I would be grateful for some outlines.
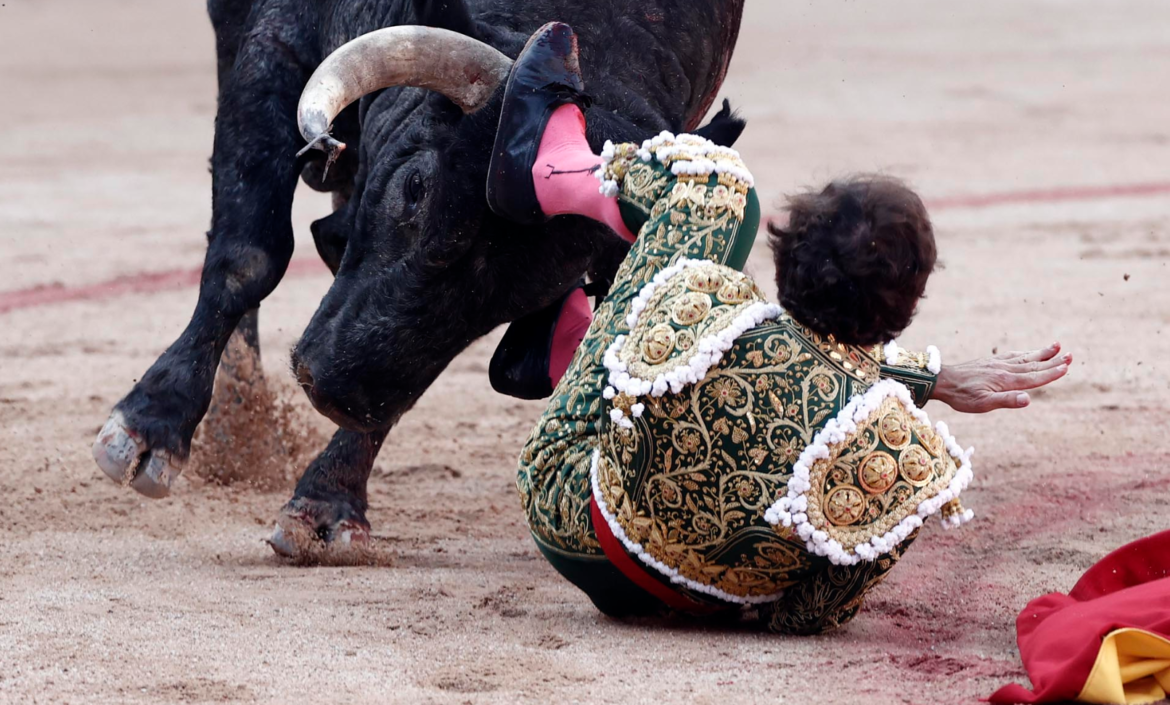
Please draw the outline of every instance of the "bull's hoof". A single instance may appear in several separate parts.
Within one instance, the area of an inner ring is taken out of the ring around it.
[[[121,412],[115,411],[100,431],[92,447],[93,458],[108,477],[125,486],[129,486],[138,492],[150,498],[160,498],[168,496],[172,482],[182,473],[182,463],[169,452],[163,449],[150,449],[140,435],[130,428]]]
[[[369,524],[359,512],[345,503],[334,504],[319,500],[294,498],[281,510],[272,535],[267,541],[276,554],[303,564],[367,564],[375,561],[376,553],[372,546]]]

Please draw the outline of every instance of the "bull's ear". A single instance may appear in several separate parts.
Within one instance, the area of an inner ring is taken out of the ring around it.
[[[417,23],[426,26],[450,30],[470,37],[477,38],[476,28],[465,0],[413,0],[415,15]]]
[[[342,207],[326,217],[313,222],[310,227],[318,253],[334,275],[337,273],[348,242],[349,226],[349,221],[346,207]]]
[[[730,147],[736,142],[746,127],[746,121],[736,112],[732,110],[729,99],[724,99],[722,109],[705,125],[695,130],[695,134],[704,137],[721,146]]]

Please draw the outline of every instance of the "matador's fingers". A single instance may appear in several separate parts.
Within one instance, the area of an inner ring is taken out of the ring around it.
[[[1013,373],[1018,373],[1037,372],[1052,369],[1061,365],[1071,365],[1072,357],[1071,353],[1069,353],[1043,361],[1028,362],[1010,361],[999,361],[1002,368]]]
[[[1027,351],[1012,351],[999,354],[995,356],[996,359],[1016,362],[1031,362],[1046,361],[1056,356],[1060,351],[1061,347],[1059,342],[1055,342],[1047,347],[1039,350]]]
[[[1053,368],[1036,372],[1020,373],[1012,373],[1005,376],[1002,386],[1002,391],[1033,389],[1046,385],[1066,375],[1069,368],[1065,363]]]

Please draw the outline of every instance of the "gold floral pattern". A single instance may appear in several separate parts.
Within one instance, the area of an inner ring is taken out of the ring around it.
[[[907,447],[911,440],[909,423],[903,414],[890,413],[882,417],[879,424],[879,432],[882,442],[892,449],[899,450]]]
[[[652,329],[643,340],[642,347],[643,360],[648,364],[655,365],[664,361],[675,348],[676,340],[674,329],[666,324],[659,324]]]
[[[711,301],[710,297],[700,292],[689,292],[674,302],[671,308],[671,319],[680,326],[692,326],[704,320],[711,309]]]
[[[825,513],[830,522],[837,526],[847,526],[856,523],[861,520],[866,506],[866,502],[860,490],[855,487],[847,485],[841,485],[833,489],[825,499]]]
[[[717,406],[721,408],[726,404],[735,404],[740,401],[742,394],[738,386],[730,380],[726,379],[722,379],[707,387],[707,392],[715,401]]]
[[[705,206],[707,202],[707,186],[703,183],[680,180],[671,190],[669,202],[669,206],[673,208],[700,206]]]
[[[920,487],[929,483],[934,466],[930,453],[921,446],[908,446],[899,456],[898,463],[902,477],[913,486]]]
[[[722,303],[732,305],[739,304],[757,299],[758,291],[755,286],[751,282],[740,279],[736,279],[725,283],[718,288],[716,296],[718,301]]]
[[[892,487],[898,476],[898,464],[888,452],[877,451],[870,454],[863,459],[858,472],[858,477],[861,485],[869,494],[882,494]]]
[[[724,283],[724,278],[718,269],[704,267],[702,268],[694,268],[688,272],[686,279],[686,286],[691,290],[708,294],[717,292]]]
[[[824,336],[792,319],[792,325],[817,346],[820,351],[829,356],[836,362],[840,363],[842,368],[851,376],[870,384],[874,383],[881,377],[882,369],[878,362],[873,357],[868,350],[853,346],[847,346],[836,341],[832,335]]]

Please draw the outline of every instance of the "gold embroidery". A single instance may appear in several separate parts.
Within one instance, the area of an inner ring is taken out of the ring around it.
[[[816,348],[831,359],[848,374],[853,377],[872,384],[879,379],[881,370],[880,366],[867,349],[854,346],[847,346],[837,342],[832,336],[823,336],[788,316],[787,320],[805,336],[815,344]],[[843,362],[849,362],[852,368],[846,368]]]
[[[687,285],[691,290],[706,293],[714,293],[720,289],[724,282],[723,276],[714,268],[701,267],[699,268],[692,268],[687,275]]]
[[[696,350],[697,341],[718,334],[734,321],[743,308],[763,299],[762,293],[739,305],[728,305],[714,299],[710,294],[697,289],[710,288],[717,280],[723,287],[729,282],[744,282],[756,295],[757,291],[748,277],[740,272],[712,263],[711,265],[689,267],[659,285],[648,301],[619,356],[628,367],[630,374],[641,379],[652,380],[690,362]],[[647,340],[654,335],[663,336],[659,331],[661,326],[674,327],[675,343],[670,355],[662,359],[647,354]]]
[[[655,365],[664,361],[674,349],[676,344],[674,330],[669,324],[659,324],[652,329],[643,342],[642,347],[643,358],[648,364]]]
[[[603,472],[599,476],[600,491],[624,530],[658,560],[692,578],[735,595],[769,595],[803,578],[810,564],[803,540],[788,531],[776,531],[762,517],[768,506],[785,492],[793,464],[816,433],[862,386],[818,353],[815,344],[788,319],[769,322],[744,333],[705,378],[680,394],[644,398],[647,411],[628,435],[609,424],[601,446]],[[860,522],[865,521],[871,506],[855,482]],[[733,316],[736,308],[716,304],[707,320],[722,310]],[[642,315],[655,316],[653,299]],[[676,280],[671,279],[662,288],[669,290]],[[761,532],[775,540],[761,540]]]
[[[616,395],[612,401],[613,407],[620,410],[625,414],[629,414],[631,407],[634,402],[634,398],[624,392],[623,392]]]
[[[885,399],[880,407],[865,420],[859,423],[855,432],[841,442],[830,444],[828,457],[817,460],[810,470],[811,489],[808,494],[808,517],[813,526],[824,530],[847,551],[873,538],[887,533],[903,519],[913,513],[923,500],[936,494],[947,486],[957,470],[954,460],[948,454],[931,464],[927,478],[912,483],[898,475],[898,470],[914,472],[912,476],[922,476],[909,463],[914,457],[910,450],[917,447],[921,450],[939,441],[937,433],[923,424],[915,422],[909,411],[896,397]],[[861,485],[871,490],[862,516],[858,521],[846,526],[833,520],[828,502],[837,488]],[[912,433],[910,444],[900,455],[908,462],[895,462],[890,452],[895,450],[883,442],[881,428],[890,415],[901,416]]]
[[[941,516],[945,519],[950,519],[964,513],[964,508],[959,498],[955,498],[946,503],[941,509]]]
[[[614,156],[604,168],[603,176],[607,180],[621,182],[625,179],[632,165],[637,164],[637,146],[631,143],[624,143],[614,146]]]
[[[857,523],[861,519],[866,504],[861,492],[856,487],[846,485],[837,487],[827,496],[825,504],[825,512],[830,522],[838,526],[845,526]]]
[[[702,321],[711,309],[711,302],[710,297],[699,292],[690,292],[674,302],[671,308],[671,318],[676,324],[684,326],[692,326]]]
[[[776,604],[775,628],[807,631],[843,623],[856,611],[861,595],[897,561],[901,547],[876,561],[836,573],[810,562],[802,540],[787,530],[771,531],[761,514],[786,488],[792,465],[820,426],[851,397],[879,378],[874,359],[858,362],[852,353],[789,320],[776,320],[741,337],[708,378],[679,395],[642,398],[647,410],[632,432],[620,432],[603,423],[604,353],[617,335],[628,333],[624,323],[629,303],[656,272],[682,258],[727,261],[748,188],[728,174],[721,174],[698,208],[690,201],[672,210],[664,197],[677,180],[660,165],[637,161],[628,164],[619,196],[624,214],[640,212],[649,216],[582,346],[522,453],[517,485],[534,536],[547,553],[591,559],[602,555],[590,521],[589,459],[603,431],[602,489],[627,533],[685,576],[738,595],[767,595],[785,588],[785,599]],[[735,307],[715,305],[700,325],[675,330],[675,353],[663,363],[668,366],[717,323],[734,318]],[[643,329],[670,322],[670,309],[651,313],[660,317]],[[626,350],[642,351],[632,332]],[[924,445],[936,438],[914,427]],[[729,206],[723,211],[721,186],[727,187]],[[906,482],[898,482],[890,493],[908,489]],[[937,474],[947,463],[931,460]],[[870,499],[864,511],[878,506]]]
[[[831,565],[804,578],[786,592],[783,600],[760,606],[759,619],[772,631],[786,634],[803,635],[819,634],[836,629],[854,617],[869,590],[882,581],[917,535],[917,529],[901,544],[895,547],[886,555],[872,562],[864,561],[854,566],[841,566]]]
[[[919,425],[916,429],[918,435],[923,441],[923,445],[935,458],[945,458],[947,453],[944,439],[927,426]]]
[[[911,446],[903,450],[899,457],[898,464],[903,478],[916,487],[920,487],[929,482],[933,467],[931,459],[927,451],[922,446]]]
[[[717,298],[721,303],[732,305],[743,303],[756,298],[757,294],[754,285],[744,280],[737,280],[724,283],[718,290]]]
[[[629,303],[657,272],[680,259],[707,259],[721,264],[732,254],[740,221],[730,209],[712,218],[703,213],[697,216],[684,209],[671,209],[665,197],[677,179],[660,164],[648,164],[639,159],[622,164],[626,171],[618,197],[624,214],[642,214],[647,218],[629,255],[619,268],[609,295],[597,309],[595,321],[552,397],[542,419],[535,426],[523,449],[516,484],[534,538],[547,550],[558,555],[592,558],[602,555],[590,518],[590,460],[602,427],[603,410],[601,392],[606,385],[607,372],[602,364],[603,356],[615,337],[628,332],[625,320]],[[694,349],[695,339],[691,332],[676,331],[676,352]],[[620,460],[628,462],[640,436],[628,433]],[[729,575],[728,579],[750,584],[750,577]],[[783,546],[775,551],[791,550],[792,554],[803,554],[803,549]],[[669,413],[681,413],[676,406],[660,404]],[[640,341],[627,349],[640,352]],[[650,407],[651,399],[642,399]]]
[[[879,426],[879,432],[882,440],[886,445],[895,450],[903,450],[910,442],[911,438],[909,421],[903,414],[892,413],[882,416]]]
[[[870,454],[862,461],[858,475],[862,487],[871,494],[881,494],[892,487],[897,478],[898,470],[898,464],[889,453],[879,451]]]

